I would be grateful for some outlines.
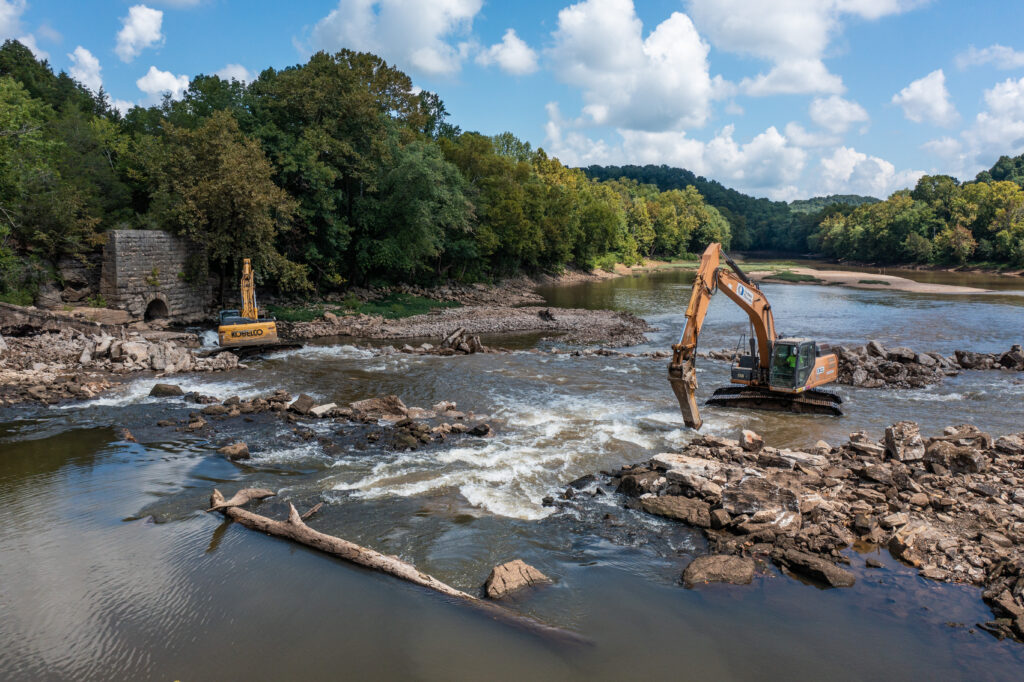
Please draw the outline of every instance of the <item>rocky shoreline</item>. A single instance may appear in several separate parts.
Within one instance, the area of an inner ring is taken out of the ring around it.
[[[68,400],[93,398],[122,381],[125,375],[151,371],[160,376],[186,372],[215,372],[245,367],[234,354],[226,351],[210,357],[201,357],[193,350],[200,345],[196,335],[161,332],[140,333],[123,331],[122,336],[116,337],[103,332],[89,335],[69,328],[59,331],[20,337],[7,337],[0,348],[0,407],[31,401],[47,404]]]
[[[847,548],[885,548],[899,561],[917,568],[921,576],[936,581],[972,584],[983,589],[982,597],[992,610],[994,619],[979,625],[998,637],[1013,637],[1024,642],[1024,453],[1024,432],[995,438],[970,425],[952,426],[933,436],[922,435],[916,423],[903,421],[888,427],[880,440],[859,431],[838,447],[819,441],[811,452],[772,448],[753,432],[744,431],[740,440],[704,435],[677,452],[658,454],[649,460],[601,475],[600,483],[615,488],[627,507],[678,521],[704,531],[712,556],[694,560],[682,577],[689,586],[718,581],[744,583],[751,581],[757,562],[772,562],[783,571],[829,588],[854,585],[855,576],[843,567],[851,562]],[[567,506],[580,490],[571,484],[561,500],[546,502]]]

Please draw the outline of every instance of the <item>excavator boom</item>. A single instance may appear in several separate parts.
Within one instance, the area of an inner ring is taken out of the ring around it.
[[[707,404],[838,414],[839,397],[824,391],[814,391],[814,387],[836,380],[836,355],[819,356],[814,342],[805,340],[781,340],[777,337],[772,309],[764,293],[753,283],[736,263],[722,252],[720,243],[711,243],[703,253],[686,311],[686,324],[678,342],[672,346],[673,354],[669,367],[669,381],[676,396],[686,425],[695,429],[701,428],[702,420],[696,400],[697,383],[695,362],[698,340],[712,296],[719,290],[746,312],[757,343],[757,355],[743,356],[732,372],[732,382],[743,385],[717,390]],[[780,359],[773,357],[777,350],[788,353]],[[720,268],[720,261],[724,259],[729,269]]]

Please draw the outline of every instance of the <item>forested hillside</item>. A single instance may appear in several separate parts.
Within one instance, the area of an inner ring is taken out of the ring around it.
[[[860,195],[847,195],[833,194],[835,195],[820,196],[802,200],[794,200],[789,202],[790,210],[795,213],[817,213],[828,207],[835,205],[857,206],[867,204],[876,203],[881,200],[876,198]]]
[[[200,280],[210,274],[234,277],[242,257],[252,257],[262,284],[293,292],[321,291],[357,284],[400,281],[483,280],[508,273],[637,262],[644,256],[677,257],[702,250],[709,241],[730,242],[729,223],[693,189],[682,185],[667,191],[629,181],[597,182],[507,133],[493,138],[459,130],[437,96],[414,88],[409,77],[372,54],[347,51],[314,54],[307,63],[280,70],[266,69],[250,84],[197,75],[181,99],[121,114],[111,108],[104,93],[94,94],[64,73],[55,74],[18,42],[6,41],[0,55],[0,298],[29,303],[40,282],[53,276],[53,265],[62,258],[80,258],[100,247],[109,229],[161,228],[185,235],[207,248],[208,261],[179,276]]]

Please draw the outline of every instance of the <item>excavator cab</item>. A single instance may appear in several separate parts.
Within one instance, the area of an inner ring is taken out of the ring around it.
[[[814,341],[802,339],[778,339],[773,346],[771,369],[769,383],[772,388],[791,390],[806,386],[814,368],[817,356],[816,345]]]

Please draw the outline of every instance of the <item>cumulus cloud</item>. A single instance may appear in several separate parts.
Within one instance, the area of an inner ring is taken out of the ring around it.
[[[636,163],[666,164],[685,168],[755,194],[780,199],[793,198],[799,194],[796,184],[804,168],[807,156],[805,151],[792,145],[775,127],[770,127],[747,142],[737,142],[734,138],[735,128],[727,125],[706,142],[688,137],[685,132],[669,131],[656,132],[624,129],[618,129],[619,143],[611,144],[602,139],[593,139],[574,129],[561,117],[556,104],[549,103],[545,148],[564,163],[572,165]]]
[[[984,100],[987,108],[978,114],[972,126],[962,134],[969,152],[969,158],[977,165],[990,166],[1001,155],[1017,155],[1024,152],[1024,77],[1018,80],[1008,79],[985,91]]]
[[[70,75],[95,93],[99,91],[102,86],[101,68],[99,60],[88,50],[79,45],[68,56],[72,63],[70,70]]]
[[[956,65],[962,70],[972,66],[991,64],[997,68],[1006,70],[1024,67],[1024,52],[1018,51],[1012,48],[998,44],[994,44],[982,49],[978,49],[972,45],[967,50],[956,57]]]
[[[752,95],[812,93],[842,93],[842,79],[828,72],[822,61],[830,41],[840,31],[843,15],[850,15],[870,20],[906,11],[924,2],[920,0],[774,0],[770,2],[751,2],[747,0],[689,0],[690,16],[717,49],[753,56],[774,63],[768,73],[744,80],[741,85]]]
[[[890,162],[878,157],[870,156],[851,147],[842,146],[836,149],[830,156],[822,157],[819,163],[819,191],[824,194],[843,193],[854,193],[884,198],[896,190],[914,186],[918,179],[926,172],[917,170],[896,171],[895,166]]]
[[[870,119],[864,108],[855,102],[834,95],[827,98],[817,98],[812,101],[808,112],[813,122],[834,134],[841,134],[846,132],[850,126],[856,123],[865,123]]]
[[[317,23],[310,34],[314,48],[335,51],[345,48],[374,52],[404,69],[432,76],[453,75],[460,70],[472,47],[469,41],[453,43],[453,39],[468,34],[474,18],[482,8],[482,0],[436,0],[430,3],[419,0],[340,0],[338,7]]]
[[[840,77],[829,73],[823,62],[817,59],[801,59],[780,62],[766,74],[760,74],[756,77],[742,79],[740,87],[750,96],[763,96],[781,94],[823,93],[843,93],[845,88]]]
[[[707,57],[709,48],[686,15],[675,12],[644,38],[642,21],[637,17],[632,0],[587,0],[560,10],[549,54],[556,76],[564,82],[583,91],[583,115],[576,121],[580,125],[609,125],[636,130],[657,131],[704,125],[709,115],[710,103],[717,93],[729,91],[720,79],[714,80],[709,76]]]
[[[959,117],[945,85],[945,76],[941,68],[924,77],[914,81],[892,97],[892,103],[901,106],[907,119],[917,123],[926,121],[945,126],[952,125]]]
[[[161,31],[163,12],[143,5],[137,5],[130,8],[128,16],[122,19],[123,28],[118,32],[115,52],[123,62],[130,62],[145,49],[160,43],[165,39]]]
[[[148,72],[136,81],[137,87],[149,96],[151,101],[158,101],[166,93],[170,93],[173,99],[178,99],[188,87],[190,81],[188,76],[182,75],[175,76],[171,71],[161,71],[154,66],[150,66]]]
[[[479,54],[476,60],[481,65],[497,64],[502,70],[514,75],[525,75],[535,72],[538,68],[536,52],[518,37],[514,29],[509,28],[505,33],[501,42],[493,45]]]
[[[253,73],[243,66],[235,63],[229,63],[215,73],[216,76],[226,80],[237,80],[241,82],[251,82],[253,79]]]
[[[25,0],[0,0],[0,39],[4,39],[12,37],[21,31],[21,16],[24,12],[27,6]]]
[[[785,128],[785,136],[796,146],[805,148],[830,147],[839,144],[841,140],[839,136],[826,133],[809,131],[799,124],[795,122],[789,122]]]

